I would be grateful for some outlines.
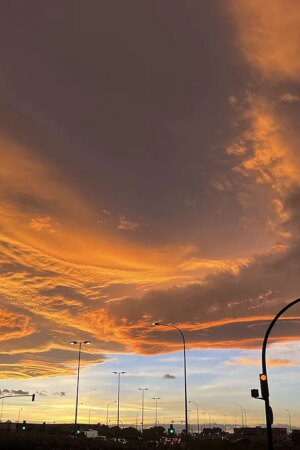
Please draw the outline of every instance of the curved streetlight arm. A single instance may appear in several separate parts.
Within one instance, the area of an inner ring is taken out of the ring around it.
[[[271,331],[273,327],[282,314],[291,307],[300,302],[300,298],[299,298],[295,300],[286,305],[286,306],[279,311],[270,324],[267,330],[263,341],[262,350],[262,372],[267,375],[266,364],[266,351],[268,339]]]
[[[187,390],[187,377],[186,358],[186,343],[184,335],[180,328],[174,325],[167,324],[165,325],[175,329],[179,332],[182,338],[183,344],[184,365],[184,382],[185,402],[185,414],[186,432],[186,448],[188,445],[188,409]]]
[[[152,326],[161,326],[170,327],[176,329],[180,334],[183,342],[183,346],[184,368],[184,383],[185,405],[185,431],[186,435],[185,438],[186,450],[188,449],[188,410],[187,389],[187,378],[186,357],[186,343],[184,335],[180,328],[172,324],[167,324],[160,322],[154,322],[153,321]]]
[[[239,404],[235,403],[233,404],[237,406],[241,409],[242,419],[242,427],[244,427],[244,410],[242,406]]]
[[[200,430],[199,417],[199,407],[197,402],[193,401],[189,401],[189,403],[196,405],[197,415],[197,425],[198,435],[200,434]]]
[[[268,382],[266,362],[266,350],[269,336],[274,325],[284,312],[296,304],[300,302],[300,298],[299,298],[289,303],[278,312],[268,327],[264,337],[262,348],[262,374],[260,374],[260,379],[262,394],[262,398],[265,403],[265,411],[267,431],[268,447],[269,450],[273,450],[273,437],[272,432],[273,414],[271,406],[270,408],[269,397]]]
[[[106,422],[107,427],[108,425],[108,420],[109,408],[110,404],[118,402],[115,400],[113,401],[109,401],[107,404],[107,411]]]

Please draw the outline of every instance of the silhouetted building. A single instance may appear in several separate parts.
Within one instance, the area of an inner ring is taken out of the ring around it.
[[[234,436],[235,438],[239,438],[243,437],[248,438],[252,441],[258,441],[266,439],[267,432],[265,428],[257,426],[258,427],[246,427],[234,428]],[[279,442],[286,439],[287,437],[287,428],[285,428],[273,427],[272,430],[273,434],[273,438],[275,442]]]

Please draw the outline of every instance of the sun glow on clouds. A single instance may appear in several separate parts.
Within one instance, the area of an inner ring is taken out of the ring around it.
[[[252,358],[242,357],[238,357],[233,360],[229,361],[226,362],[227,365],[232,366],[238,366],[242,365],[249,366],[260,366],[261,364],[261,360]],[[268,364],[268,366],[281,367],[291,366],[295,366],[296,365],[295,361],[286,359],[269,359]]]
[[[290,0],[288,3],[284,0],[267,0],[263,2],[256,0],[251,1],[243,0],[236,1],[232,0],[231,3],[232,11],[239,30],[239,36],[242,52],[246,59],[254,68],[259,70],[268,78],[272,81],[293,80],[299,80],[300,74],[300,63],[299,59],[300,41],[300,33],[299,29],[300,17],[299,5],[297,0]]]
[[[112,309],[111,303],[125,299],[130,294],[139,297],[153,288],[167,288],[171,286],[187,286],[192,283],[211,272],[230,270],[238,274],[239,266],[247,261],[213,260],[195,258],[196,246],[146,250],[141,247],[130,245],[118,238],[101,241],[94,230],[83,239],[80,235],[86,228],[86,220],[93,217],[93,213],[79,197],[75,200],[76,194],[60,180],[59,176],[41,162],[32,162],[32,153],[3,141],[4,157],[1,169],[4,176],[1,200],[4,213],[1,220],[2,231],[1,250],[1,273],[2,281],[0,289],[3,303],[14,312],[7,310],[6,322],[10,326],[3,326],[1,339],[8,342],[3,355],[2,373],[4,377],[21,376],[47,376],[73,372],[74,368],[68,364],[68,358],[54,367],[52,362],[61,350],[69,354],[67,342],[76,334],[92,336],[95,341],[94,349],[90,350],[90,363],[102,361],[96,353],[111,351],[131,351],[139,347],[134,342],[148,326],[149,321],[132,324]],[[71,217],[78,217],[74,226]],[[13,361],[9,355],[14,355]]]
[[[172,304],[172,309],[175,313],[170,321],[178,323],[184,297],[190,302],[185,314],[187,321],[180,321],[180,326],[189,334],[190,348],[207,347],[231,348],[257,346],[258,339],[256,335],[241,338],[239,331],[236,337],[225,327],[270,320],[271,315],[251,316],[249,312],[252,299],[248,299],[244,310],[243,299],[231,304],[230,293],[228,306],[224,309],[222,301],[209,306],[201,300],[201,295],[216,300],[219,280],[226,279],[235,284],[243,273],[252,270],[256,263],[254,258],[242,258],[237,260],[203,259],[196,256],[198,250],[196,246],[144,251],[145,259],[139,259],[143,249],[137,246],[126,248],[126,242],[119,240],[120,246],[116,254],[117,245],[112,237],[103,246],[100,239],[93,233],[84,240],[84,254],[69,251],[77,240],[80,228],[85,229],[87,223],[78,221],[75,227],[70,224],[69,216],[77,214],[84,209],[91,218],[92,214],[87,205],[82,207],[80,202],[69,203],[67,210],[60,212],[61,197],[57,196],[58,190],[67,193],[67,201],[70,189],[53,182],[45,166],[30,163],[27,169],[38,181],[48,178],[55,189],[38,190],[33,181],[28,187],[22,177],[23,167],[27,167],[23,151],[18,154],[20,161],[20,186],[11,196],[2,196],[4,210],[10,213],[3,216],[2,226],[4,231],[1,244],[1,270],[2,276],[1,293],[6,305],[15,312],[7,311],[1,339],[8,342],[1,367],[3,377],[55,376],[61,374],[73,373],[76,361],[67,357],[53,368],[53,361],[59,358],[59,351],[70,355],[67,343],[76,334],[92,336],[95,345],[89,352],[89,364],[103,361],[99,353],[128,351],[149,354],[179,350],[178,341],[170,342],[170,333],[154,333],[149,327],[149,322],[157,317],[169,320],[168,305]],[[271,159],[265,154],[266,138],[270,133],[264,120],[260,143],[256,144],[256,156],[241,163],[242,170],[261,174],[268,171],[272,176],[272,190],[283,192],[274,183],[281,177],[293,181],[288,163],[284,161],[283,167],[278,170],[282,158],[276,158],[276,169],[270,168]],[[56,215],[55,221],[48,215],[39,216],[41,207],[44,212],[49,213],[49,202]],[[13,200],[22,194],[23,185],[26,190],[27,202]],[[8,185],[11,168],[9,164],[1,168],[6,172]],[[225,338],[211,332],[215,329],[224,331]],[[204,315],[213,315],[210,321],[197,319]],[[177,290],[179,301],[174,309],[173,303]],[[36,216],[31,218],[33,205],[43,205],[34,207]],[[55,233],[48,233],[54,230],[56,219],[59,224]],[[196,313],[194,319],[189,310],[193,309]],[[101,249],[102,253],[100,258],[96,256]],[[204,278],[211,272],[209,279]],[[20,221],[26,226],[20,227]],[[8,233],[10,227],[14,232]]]
[[[105,198],[105,190],[95,199],[91,199],[78,179],[66,176],[60,169],[59,162],[39,155],[38,149],[19,144],[7,138],[1,140],[0,191],[1,218],[0,223],[2,331],[1,377],[47,377],[74,373],[77,354],[66,344],[76,336],[92,338],[94,345],[85,352],[85,364],[103,363],[106,353],[129,353],[152,354],[177,351],[180,347],[177,337],[170,330],[154,329],[149,325],[152,320],[176,323],[185,331],[190,348],[257,348],[266,324],[282,304],[298,292],[299,237],[298,224],[300,166],[296,143],[299,135],[282,113],[281,107],[296,107],[300,96],[286,84],[300,80],[299,54],[300,11],[295,1],[290,11],[283,1],[242,1],[232,2],[231,12],[237,32],[239,48],[245,62],[255,70],[250,75],[251,86],[231,95],[229,100],[234,118],[234,137],[222,143],[228,171],[217,180],[209,180],[207,195],[217,195],[226,206],[235,202],[241,210],[238,220],[243,231],[252,228],[269,236],[270,247],[256,254],[237,249],[234,235],[230,244],[238,257],[231,258],[221,252],[212,244],[211,256],[204,254],[201,243],[191,238],[190,242],[178,235],[178,243],[151,240],[151,223],[141,219],[144,214],[134,214],[126,203],[126,193],[119,204],[111,197],[111,205]],[[298,339],[297,314],[285,318],[276,340]],[[195,192],[179,193],[178,206],[183,198],[196,198]],[[139,201],[140,208],[149,209],[152,198]],[[290,365],[289,360],[273,359],[273,365]],[[188,201],[188,209],[197,210],[199,201]],[[152,217],[157,223],[167,213],[158,208],[158,217]],[[236,362],[245,365],[255,360],[239,358]],[[92,151],[84,163],[94,165]],[[198,217],[194,225],[197,232],[202,224]],[[210,200],[200,208],[209,212]],[[264,77],[256,81],[256,72]],[[175,163],[180,166],[182,154]],[[150,232],[144,235],[146,223]]]

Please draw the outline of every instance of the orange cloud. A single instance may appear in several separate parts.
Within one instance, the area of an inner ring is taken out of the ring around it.
[[[12,327],[4,326],[2,356],[14,358],[4,362],[1,370],[3,377],[49,376],[73,372],[71,356],[54,365],[60,351],[68,355],[68,341],[76,335],[92,337],[94,344],[93,349],[89,349],[89,364],[103,361],[99,354],[128,351],[149,354],[179,350],[182,344],[168,333],[154,333],[149,324],[156,315],[179,325],[188,335],[188,348],[252,348],[260,345],[259,331],[242,336],[242,332],[271,319],[272,315],[266,312],[251,316],[253,306],[260,308],[260,302],[268,302],[268,295],[245,302],[240,290],[236,288],[246,271],[251,271],[257,260],[251,256],[231,260],[227,258],[203,258],[198,247],[193,244],[154,247],[129,241],[128,233],[115,233],[98,223],[93,206],[78,194],[76,187],[68,185],[54,168],[37,159],[33,152],[2,141],[3,163],[0,169],[0,202],[4,212],[0,224],[3,231],[1,242],[1,284],[2,302],[8,308],[6,314]],[[268,185],[274,194],[271,204],[281,222],[287,220],[284,194],[299,180],[293,152],[288,145],[284,146],[283,132],[272,109],[260,98],[251,95],[243,109],[243,119],[251,124],[248,129],[227,151],[239,159],[234,174],[241,175],[253,186]],[[121,215],[120,219],[123,230],[133,230],[139,228],[136,223]],[[233,189],[233,183],[216,185],[218,192]],[[247,295],[254,283],[255,275],[246,286]],[[270,290],[259,287],[259,295]]]
[[[6,341],[8,340],[24,338],[25,336],[29,336],[33,334],[36,330],[32,325],[29,317],[24,315],[14,313],[5,308],[0,308],[0,326],[1,328],[0,341]]]
[[[204,259],[196,258],[192,257],[189,261],[183,263],[183,264],[178,267],[186,271],[195,271],[201,269],[212,269],[216,271],[231,271],[234,273],[238,273],[241,267],[248,265],[250,261],[250,258],[240,258],[233,260],[211,259]]]
[[[55,232],[55,224],[53,220],[50,216],[38,216],[33,218],[32,218],[30,222],[30,228],[31,228],[37,232],[45,230],[51,232],[51,233]]]
[[[261,72],[267,78],[278,81],[285,79],[292,80],[297,80],[300,76],[300,62],[299,58],[300,48],[300,13],[299,2],[296,0],[290,0],[288,3],[284,0],[267,0],[263,1],[259,0],[231,0],[231,10],[238,32],[239,41],[242,53],[246,59],[253,67]]]
[[[246,176],[253,175],[257,184],[267,184],[278,193],[282,193],[293,184],[299,184],[299,178],[300,172],[299,161],[289,143],[288,132],[285,128],[285,123],[279,120],[267,99],[250,94],[246,99],[242,109],[244,120],[248,120],[249,126],[240,139],[229,146],[226,153],[230,154],[237,155],[242,157],[242,163],[234,170],[238,170]]]
[[[291,230],[284,226],[289,222],[291,212],[286,201],[292,191],[300,186],[300,160],[288,124],[277,112],[275,108],[267,98],[250,93],[235,107],[241,118],[239,124],[244,129],[239,137],[228,146],[227,152],[238,163],[233,167],[238,200],[244,209],[245,215],[241,220],[246,227],[255,227],[276,237],[287,239],[291,237]]]
[[[292,94],[288,92],[285,93],[280,96],[281,101],[285,102],[292,103],[300,101],[300,97],[297,95]]]
[[[261,364],[261,360],[262,359],[239,356],[241,357],[234,358],[233,360],[226,361],[225,364],[229,366],[260,366]],[[295,361],[286,359],[282,359],[278,358],[279,359],[269,359],[268,362],[268,366],[281,367],[286,367],[297,366],[297,364]]]

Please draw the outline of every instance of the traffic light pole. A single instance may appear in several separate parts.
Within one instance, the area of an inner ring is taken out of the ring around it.
[[[16,395],[8,395],[0,396],[0,400],[6,398],[11,398],[22,397],[29,396],[27,397],[32,397],[32,401],[35,401],[35,394],[18,394]]]
[[[267,330],[263,341],[262,350],[262,374],[260,374],[260,378],[262,391],[262,398],[265,403],[265,411],[267,431],[268,446],[268,450],[273,450],[273,441],[272,430],[273,416],[269,401],[268,382],[266,363],[266,350],[269,336],[272,329],[275,324],[282,314],[291,307],[300,302],[300,297],[288,304],[283,308],[279,311],[270,324]]]
[[[2,423],[3,409],[3,402],[5,398],[10,398],[23,397],[27,396],[32,398],[32,403],[33,401],[34,403],[36,394],[18,394],[14,395],[8,395],[0,396],[0,400],[2,399],[1,417],[1,421]]]

